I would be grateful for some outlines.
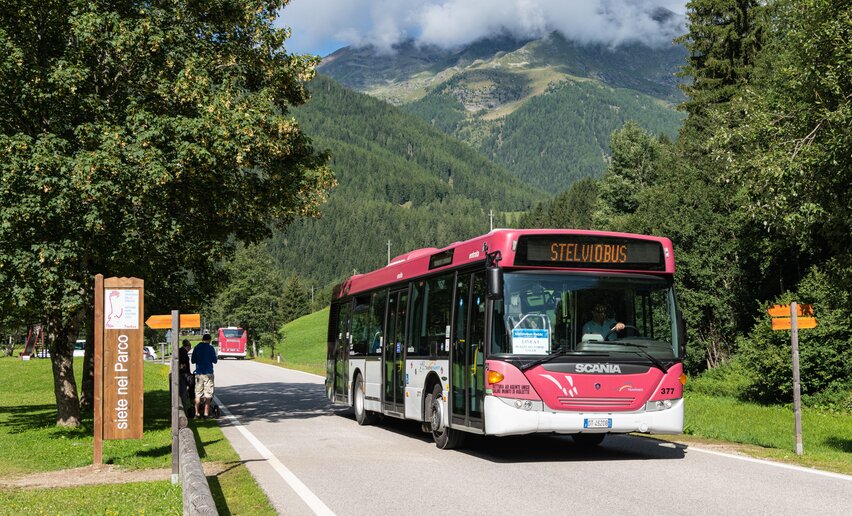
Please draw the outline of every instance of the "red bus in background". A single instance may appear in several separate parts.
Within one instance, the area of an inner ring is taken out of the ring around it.
[[[247,333],[244,329],[237,327],[227,327],[218,329],[218,344],[219,348],[218,353],[218,358],[229,357],[233,357],[241,359],[246,357]]]
[[[456,448],[468,433],[500,436],[535,433],[570,434],[578,444],[596,445],[608,435],[621,433],[678,434],[683,431],[685,331],[674,289],[674,255],[670,239],[643,235],[577,230],[501,230],[441,249],[419,249],[398,257],[384,268],[349,278],[334,289],[329,319],[326,388],[330,401],[353,406],[358,424],[369,424],[382,415],[422,422],[440,448]]]

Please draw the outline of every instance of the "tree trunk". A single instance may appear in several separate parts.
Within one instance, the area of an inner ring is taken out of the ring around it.
[[[87,411],[92,410],[94,399],[94,325],[91,319],[87,325],[85,355],[83,365],[82,384],[82,388],[80,401],[81,409]],[[87,314],[87,318],[92,319],[91,314]]]
[[[80,310],[67,320],[57,319],[48,321],[48,344],[51,356],[54,381],[54,389],[57,411],[56,426],[77,427],[81,425],[81,415],[76,382],[73,369],[73,349],[80,323],[84,316],[84,309]]]

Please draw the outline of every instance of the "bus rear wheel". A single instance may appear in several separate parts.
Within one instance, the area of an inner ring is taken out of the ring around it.
[[[441,405],[442,397],[442,389],[440,384],[436,384],[431,394],[427,395],[426,404],[426,409],[428,412],[428,421],[431,427],[433,438],[438,448],[443,449],[453,449],[461,446],[465,436],[463,432],[446,426],[445,422],[442,422],[442,409]]]
[[[370,425],[374,423],[376,419],[376,415],[370,411],[365,410],[365,386],[361,375],[360,374],[356,376],[353,394],[353,403],[355,411],[356,419],[359,425]]]

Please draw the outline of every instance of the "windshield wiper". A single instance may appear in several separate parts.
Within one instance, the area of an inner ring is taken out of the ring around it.
[[[665,374],[668,372],[668,368],[658,359],[646,351],[647,346],[644,345],[626,342],[614,342],[614,344],[636,348],[640,354],[644,355],[647,358],[659,369]]]
[[[560,347],[554,352],[546,356],[534,361],[524,365],[520,366],[520,371],[525,371],[537,366],[548,362],[554,359],[567,354],[570,350],[565,347]]]

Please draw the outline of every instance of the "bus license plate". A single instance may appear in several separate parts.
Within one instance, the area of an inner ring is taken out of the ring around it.
[[[584,420],[584,428],[612,428],[612,418],[588,418]]]

